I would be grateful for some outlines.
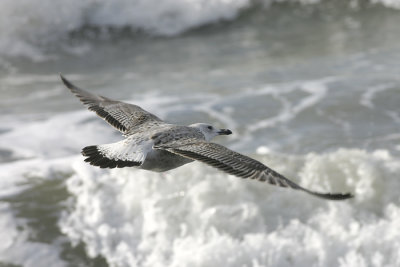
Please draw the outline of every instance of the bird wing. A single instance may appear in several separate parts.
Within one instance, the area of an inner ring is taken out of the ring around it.
[[[194,160],[197,160],[235,176],[245,178],[256,179],[260,181],[265,181],[273,185],[290,188],[303,191],[315,196],[332,200],[341,200],[353,197],[348,193],[319,193],[306,189],[291,181],[282,175],[271,169],[260,162],[251,158],[231,150],[221,145],[194,139],[191,141],[186,141],[182,146],[176,143],[159,145],[154,148],[163,149],[175,154]]]
[[[142,126],[147,123],[149,127],[163,123],[163,121],[154,115],[144,110],[138,106],[118,101],[105,97],[93,94],[77,87],[74,85],[61,75],[60,76],[63,82],[67,88],[80,99],[83,104],[87,106],[89,110],[94,111],[99,116],[116,129],[123,133],[125,135],[134,133],[138,126]]]

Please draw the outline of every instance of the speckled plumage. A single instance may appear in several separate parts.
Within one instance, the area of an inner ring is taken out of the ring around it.
[[[213,137],[223,134],[230,134],[231,130],[223,129],[215,129],[211,125],[199,123],[186,126],[181,126],[164,122],[156,116],[135,105],[113,100],[105,97],[92,94],[77,87],[61,76],[63,82],[84,104],[125,136],[124,140],[115,143],[84,147],[82,153],[90,164],[102,168],[110,168],[135,167],[147,170],[161,172],[173,169],[196,160],[204,163],[230,174],[243,178],[256,179],[260,181],[265,181],[273,185],[300,190],[325,199],[338,200],[350,198],[352,194],[337,194],[313,192],[300,186],[264,165],[260,162],[217,144],[209,142]]]

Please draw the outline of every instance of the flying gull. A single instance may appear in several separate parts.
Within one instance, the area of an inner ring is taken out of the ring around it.
[[[65,86],[80,99],[82,103],[116,129],[122,133],[125,139],[116,143],[88,146],[82,149],[82,154],[86,157],[85,161],[101,168],[112,168],[133,167],[158,172],[162,172],[176,168],[196,160],[204,163],[232,175],[243,178],[256,179],[260,181],[265,181],[271,184],[303,191],[315,196],[332,200],[341,200],[351,198],[353,194],[347,193],[321,193],[312,191],[300,186],[256,160],[231,150],[221,145],[209,141],[215,137],[221,135],[228,135],[232,133],[229,129],[220,129],[205,123],[197,123],[186,126],[172,124],[165,122],[156,116],[135,105],[122,102],[88,92],[77,87],[60,75]]]

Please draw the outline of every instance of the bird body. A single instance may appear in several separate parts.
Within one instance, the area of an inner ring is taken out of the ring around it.
[[[135,105],[122,102],[90,93],[77,87],[61,76],[62,81],[81,101],[85,105],[112,126],[123,134],[126,138],[116,143],[88,146],[82,149],[82,154],[86,157],[85,161],[101,168],[111,168],[134,167],[150,171],[163,172],[176,168],[196,160],[216,168],[229,174],[244,178],[254,179],[267,182],[273,185],[290,188],[306,192],[317,197],[334,200],[340,200],[352,197],[350,193],[319,193],[304,188],[300,186],[256,160],[231,150],[223,146],[209,141],[220,135],[228,135],[232,133],[229,129],[219,129],[209,124],[203,123],[197,123],[187,126],[176,125],[165,122],[156,116]]]

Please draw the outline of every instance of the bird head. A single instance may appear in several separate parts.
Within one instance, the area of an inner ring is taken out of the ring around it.
[[[200,131],[204,136],[207,142],[208,141],[209,141],[215,137],[221,135],[228,135],[232,134],[232,131],[228,129],[220,129],[209,124],[203,123],[196,123],[189,126],[191,127],[199,129]]]

